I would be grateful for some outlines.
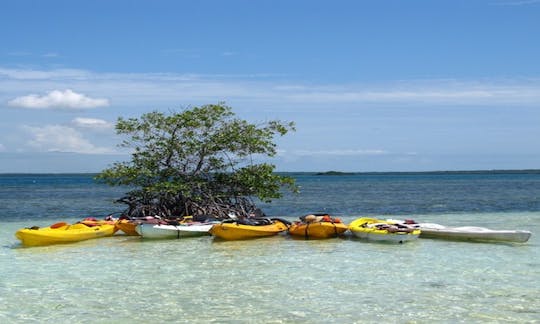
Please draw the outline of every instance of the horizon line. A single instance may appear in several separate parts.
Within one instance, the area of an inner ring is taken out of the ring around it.
[[[468,170],[435,170],[413,171],[338,171],[334,170],[322,171],[274,171],[274,173],[297,173],[327,175],[359,175],[382,174],[449,174],[496,173],[540,173],[540,168],[538,169],[490,169]],[[98,174],[101,172],[0,172],[0,176],[9,175],[91,175]]]

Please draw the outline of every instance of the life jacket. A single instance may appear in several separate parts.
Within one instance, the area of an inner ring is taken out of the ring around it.
[[[321,221],[324,222],[332,222],[332,218],[330,216],[326,215],[322,217]]]

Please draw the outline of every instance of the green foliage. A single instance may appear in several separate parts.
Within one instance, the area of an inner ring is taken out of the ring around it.
[[[172,199],[177,203],[184,203],[188,201],[202,202],[209,199],[217,199],[235,201],[241,197],[255,197],[266,202],[281,197],[281,188],[298,191],[293,179],[274,174],[274,166],[266,163],[255,163],[256,157],[273,157],[276,153],[275,136],[282,136],[295,129],[293,123],[285,123],[275,120],[258,125],[236,118],[230,107],[220,103],[197,107],[169,114],[154,111],[143,115],[139,118],[119,118],[116,127],[117,133],[126,137],[120,145],[133,150],[131,161],[116,163],[111,167],[102,171],[96,178],[111,185],[125,185],[137,188],[129,194],[140,200]]]

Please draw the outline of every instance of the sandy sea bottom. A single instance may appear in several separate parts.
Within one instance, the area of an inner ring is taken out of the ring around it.
[[[22,249],[13,235],[16,229],[30,225],[14,222],[0,224],[0,261],[0,322],[5,323],[50,322],[61,323],[239,322],[282,323],[311,323],[394,322],[398,323],[463,322],[537,322],[540,318],[540,278],[539,235],[540,213],[475,214],[475,224],[502,229],[530,229],[534,234],[527,244],[502,244],[459,242],[426,239],[400,244],[371,243],[349,237],[324,240],[297,240],[285,235],[246,241],[218,241],[209,236],[176,240],[142,240],[136,237],[117,236],[72,244]],[[453,225],[468,224],[471,215],[419,215],[422,221],[436,221]]]

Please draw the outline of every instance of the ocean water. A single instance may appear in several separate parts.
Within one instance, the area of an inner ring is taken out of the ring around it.
[[[374,243],[347,237],[324,240],[300,240],[284,235],[253,240],[228,242],[215,240],[211,236],[176,240],[148,240],[120,235],[72,244],[27,248],[21,247],[14,235],[17,229],[34,225],[47,226],[58,221],[76,221],[88,216],[101,217],[124,208],[113,202],[128,190],[94,183],[91,175],[0,175],[0,323],[210,323],[457,323],[540,323],[540,174],[531,172],[515,173],[475,173],[365,174],[341,176],[320,176],[308,173],[293,174],[301,188],[300,195],[286,194],[284,198],[262,206],[267,215],[294,219],[310,212],[328,212],[348,222],[365,215],[398,218],[406,218],[449,225],[474,225],[500,229],[526,229],[534,233],[526,244],[478,243],[423,239],[403,244]]]

